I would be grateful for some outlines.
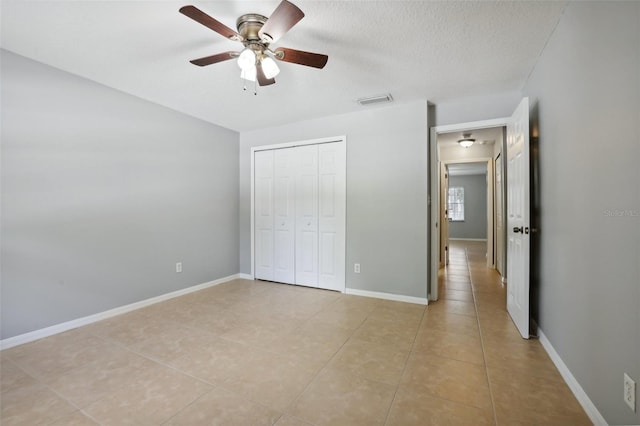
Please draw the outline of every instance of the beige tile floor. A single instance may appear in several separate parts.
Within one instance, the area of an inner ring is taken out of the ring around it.
[[[1,352],[1,425],[274,425],[278,426],[325,425],[584,425],[591,424],[537,340],[521,340],[505,311],[505,292],[496,273],[484,267],[484,245],[480,243],[453,244],[450,265],[441,275],[441,300],[426,307],[278,284],[238,280]]]

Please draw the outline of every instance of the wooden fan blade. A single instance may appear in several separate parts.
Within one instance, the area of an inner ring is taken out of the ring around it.
[[[237,52],[232,51],[228,51],[214,55],[192,60],[190,62],[195,65],[200,66],[205,66],[216,63],[232,59],[234,56],[232,55],[237,55]]]
[[[275,50],[275,58],[283,61],[323,69],[328,60],[328,56],[326,55],[297,50],[288,48],[281,47]]]
[[[256,65],[256,74],[258,82],[260,86],[265,86],[270,85],[275,83],[275,79],[271,78],[272,79],[268,79],[265,75],[264,72],[260,63],[259,63],[257,64]]]
[[[242,41],[242,36],[235,31],[203,12],[194,6],[188,5],[179,9],[179,12],[201,24],[209,28],[227,38]]]
[[[283,0],[274,11],[260,30],[258,34],[261,38],[265,38],[270,43],[277,41],[306,15],[302,12],[298,7],[286,0]]]

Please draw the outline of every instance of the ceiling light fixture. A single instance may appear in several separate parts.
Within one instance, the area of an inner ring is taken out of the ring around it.
[[[240,68],[244,71],[246,71],[252,68],[255,69],[256,59],[256,55],[253,50],[249,48],[245,48],[238,57],[237,63]]]
[[[475,142],[476,140],[472,138],[471,137],[471,133],[464,133],[462,139],[458,140],[458,142],[462,147],[467,148],[471,147]]]
[[[280,71],[279,67],[273,59],[269,56],[265,56],[261,61],[262,68],[267,79],[272,79],[278,75]]]
[[[327,55],[280,47],[274,50],[269,45],[275,43],[302,19],[305,15],[300,9],[288,0],[282,0],[270,17],[252,13],[242,15],[236,21],[236,31],[192,5],[183,6],[178,11],[184,15],[216,32],[229,40],[242,43],[244,47],[240,52],[229,51],[197,59],[191,60],[192,65],[205,66],[237,58],[237,63],[241,70],[241,77],[246,91],[246,81],[254,82],[254,94],[257,94],[257,87],[271,85],[275,83],[274,77],[281,71],[275,61],[282,61],[320,69],[324,68],[328,59]]]
[[[240,77],[242,79],[254,82],[256,81],[257,73],[256,67],[254,66],[253,66],[246,69],[242,69]]]

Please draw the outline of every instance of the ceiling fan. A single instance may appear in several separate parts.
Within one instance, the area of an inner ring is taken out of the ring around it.
[[[319,54],[282,47],[272,50],[270,44],[276,42],[304,17],[304,13],[292,3],[286,0],[282,0],[269,18],[259,14],[252,13],[241,15],[236,22],[237,32],[192,5],[183,6],[179,12],[231,40],[241,42],[245,48],[240,51],[229,51],[189,61],[194,65],[205,66],[236,58],[241,69],[241,78],[256,82],[261,86],[270,85],[276,83],[274,78],[280,71],[274,59],[321,69],[327,64],[328,55]]]

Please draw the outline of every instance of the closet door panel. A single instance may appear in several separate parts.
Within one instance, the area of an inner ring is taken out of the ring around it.
[[[295,148],[297,159],[296,188],[295,198],[296,214],[295,274],[295,283],[301,285],[318,286],[318,145],[309,145]]]
[[[319,166],[318,164],[319,190],[319,279],[318,286],[322,288],[341,291],[345,290],[345,205],[346,178],[345,165],[345,143],[327,143],[319,145],[318,150]]]
[[[274,177],[275,181],[274,192],[274,227],[275,231],[274,252],[274,281],[292,284],[295,283],[295,186],[296,160],[296,153],[294,148],[274,150]]]
[[[254,247],[255,251],[255,276],[257,279],[274,280],[274,194],[274,158],[273,151],[258,151],[254,153],[254,198],[255,243]]]

